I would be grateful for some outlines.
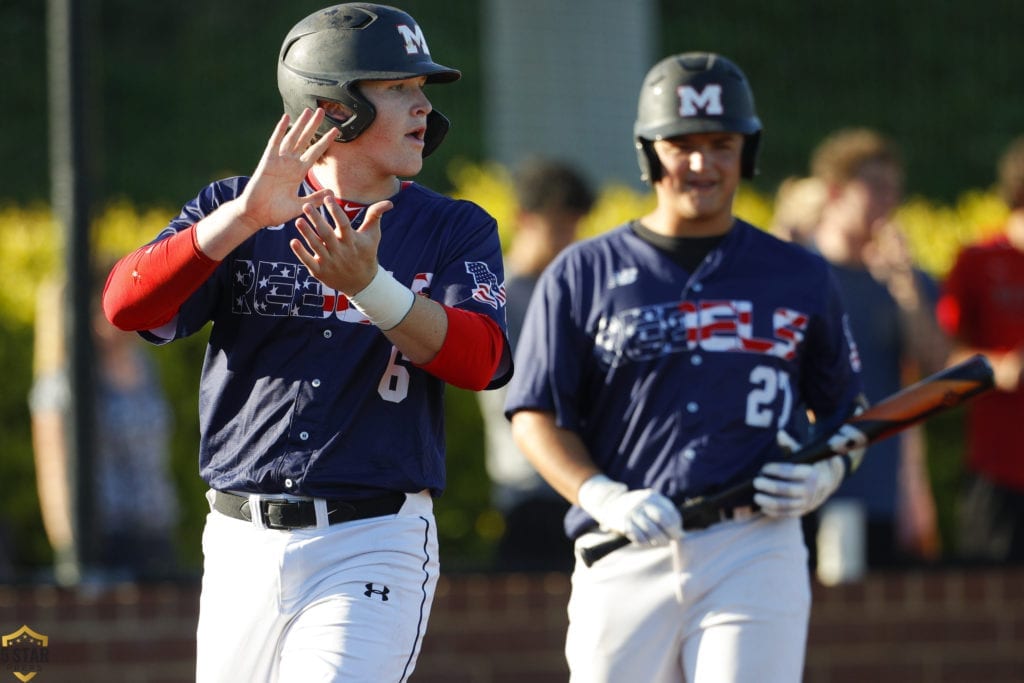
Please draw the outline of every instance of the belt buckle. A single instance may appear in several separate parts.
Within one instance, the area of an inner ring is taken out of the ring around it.
[[[279,499],[260,499],[256,507],[260,525],[264,528],[274,530],[290,530],[296,528],[294,525],[285,524],[279,521],[274,521],[271,516],[270,509],[272,505],[283,507],[292,504],[288,501]],[[281,519],[280,513],[276,518]]]
[[[274,497],[266,498],[257,495],[250,498],[250,509],[255,510],[254,521],[260,528],[290,531],[290,530],[316,528],[320,529],[326,528],[329,524],[326,500],[318,498],[307,500],[291,500]],[[281,511],[294,509],[296,518],[293,522],[282,518],[281,514],[276,515],[277,521],[273,518],[270,512],[271,506],[279,506]],[[306,521],[301,513],[303,506],[312,503],[314,511],[314,519]]]

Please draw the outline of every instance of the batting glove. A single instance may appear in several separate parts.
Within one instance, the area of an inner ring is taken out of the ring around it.
[[[825,460],[810,464],[801,464],[777,462],[765,464],[753,482],[756,491],[754,501],[766,515],[773,517],[800,517],[818,508],[838,487],[844,478],[845,467],[842,455],[835,455]]]
[[[629,490],[625,484],[611,480],[607,476],[599,474],[592,477],[581,485],[577,497],[580,507],[596,520],[603,530],[612,531],[625,536],[638,545],[651,546],[663,545],[681,537],[683,533],[681,516],[677,508],[667,497],[652,489]]]
[[[859,465],[864,455],[866,439],[863,434],[847,424],[829,439],[829,447],[838,454],[813,464],[774,462],[765,464],[753,482],[755,490],[754,501],[766,515],[773,517],[800,517],[818,508],[832,495],[847,475]],[[786,453],[800,449],[800,444],[783,430],[777,433],[777,441]]]

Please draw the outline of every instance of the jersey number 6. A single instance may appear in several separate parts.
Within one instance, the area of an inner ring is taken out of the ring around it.
[[[410,374],[408,368],[404,366],[408,361],[400,355],[397,347],[392,347],[390,358],[387,366],[378,384],[378,393],[382,399],[389,402],[398,403],[407,398],[410,379]]]

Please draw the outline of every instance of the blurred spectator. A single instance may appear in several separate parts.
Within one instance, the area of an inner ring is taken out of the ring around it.
[[[96,560],[85,580],[146,580],[174,576],[178,569],[173,536],[178,518],[178,502],[169,470],[170,413],[151,362],[136,335],[115,329],[103,316],[97,296],[93,304],[92,326],[95,349],[94,511]],[[39,497],[45,530],[59,561],[74,542],[66,433],[70,394],[63,316],[63,283],[50,281],[40,286],[37,302],[34,361],[34,379],[29,398]],[[62,567],[58,564],[58,580],[67,580]]]
[[[492,504],[504,514],[505,530],[497,549],[495,569],[503,571],[570,571],[573,565],[572,547],[563,531],[562,520],[570,505],[542,479],[512,440],[509,423],[503,412],[507,387],[496,390],[477,393],[485,427],[486,467],[492,482]],[[524,162],[515,175],[517,211],[515,230],[505,257],[508,331],[512,348],[516,346],[528,303],[539,275],[559,252],[575,240],[579,221],[592,209],[594,194],[588,183],[576,169],[554,160],[534,159]]]
[[[1010,212],[998,236],[962,249],[945,282],[939,308],[940,323],[957,342],[949,362],[954,363],[977,353],[984,353],[993,365],[996,389],[975,399],[967,406],[966,455],[967,480],[960,509],[959,552],[965,560],[1006,563],[1024,561],[1024,449],[1020,445],[1019,421],[1024,417],[1024,389],[1021,385],[1021,374],[1024,363],[1024,136],[1009,144],[998,165],[999,187]]]
[[[826,193],[813,239],[814,246],[833,266],[849,314],[851,330],[858,347],[867,397],[873,404],[898,391],[902,386],[944,368],[949,345],[934,316],[939,286],[913,263],[905,238],[893,217],[903,197],[904,165],[895,143],[871,129],[856,128],[837,131],[822,141],[811,157],[811,174],[824,184]],[[867,568],[883,568],[937,558],[940,550],[935,506],[927,468],[924,433],[919,426],[872,446],[855,476],[847,478],[830,502],[854,501],[862,505],[866,524]],[[826,504],[820,515],[830,514]]]
[[[770,231],[779,238],[809,247],[813,245],[813,233],[818,223],[826,197],[826,187],[823,181],[814,177],[792,177],[785,178],[777,190],[774,200],[774,208]]]

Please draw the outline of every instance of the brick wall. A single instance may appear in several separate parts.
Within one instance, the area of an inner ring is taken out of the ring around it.
[[[1024,569],[914,572],[871,576],[861,583],[831,589],[816,585],[805,680],[811,683],[891,683],[1024,682]],[[23,624],[49,637],[49,658],[33,682],[175,683],[193,678],[194,630],[199,587],[196,583],[143,586],[125,585],[96,589],[63,590],[50,586],[0,585],[0,635],[14,632]],[[567,679],[562,650],[569,583],[566,576],[445,576],[440,583],[424,648],[413,681],[420,683],[553,683]],[[0,682],[17,681],[9,668],[0,668]]]

